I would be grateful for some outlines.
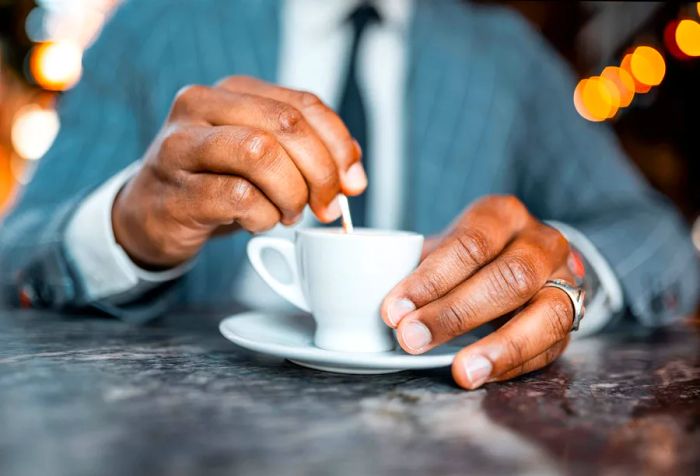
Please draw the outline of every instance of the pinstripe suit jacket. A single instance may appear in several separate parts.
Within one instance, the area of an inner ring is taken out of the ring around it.
[[[668,203],[645,183],[625,159],[608,126],[583,121],[572,108],[572,76],[562,61],[518,16],[502,9],[467,5],[454,1],[418,1],[409,34],[409,74],[406,98],[405,138],[408,164],[405,185],[410,190],[403,227],[429,235],[441,231],[468,203],[487,193],[517,194],[537,217],[569,223],[587,235],[607,259],[622,283],[628,308],[645,324],[656,325],[693,308],[698,292],[698,262],[683,225]],[[223,77],[240,73],[275,82],[279,34],[279,2],[272,0],[151,0],[126,3],[113,17],[94,46],[86,53],[84,77],[79,85],[60,100],[61,133],[0,230],[0,278],[6,299],[16,302],[22,291],[37,304],[55,308],[94,306],[136,321],[158,314],[174,302],[213,303],[233,300],[230,290],[243,256],[247,233],[212,240],[204,249],[195,267],[170,290],[160,289],[127,306],[113,306],[106,302],[88,303],[78,275],[64,247],[64,227],[83,196],[142,155],[165,117],[174,94],[181,86],[193,83],[210,84]]]

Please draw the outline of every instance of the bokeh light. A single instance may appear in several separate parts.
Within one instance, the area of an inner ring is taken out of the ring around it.
[[[700,216],[695,219],[692,229],[692,240],[697,251],[700,252]]]
[[[21,185],[25,185],[30,182],[39,163],[37,160],[27,160],[17,155],[13,155],[10,161],[10,171],[15,182]]]
[[[634,97],[635,91],[634,81],[631,75],[624,69],[614,66],[608,66],[602,71],[601,76],[613,82],[619,94],[619,107],[628,107]]]
[[[17,112],[12,127],[11,134],[12,144],[16,152],[25,159],[30,160],[36,160],[42,157],[50,147],[58,132],[59,128],[59,120],[56,111],[49,109],[44,109],[35,104],[31,104],[24,107]]]
[[[591,121],[598,122],[611,118],[616,114],[620,104],[620,95],[614,83],[605,77],[597,76],[580,81],[574,92],[574,105],[581,116]]]
[[[663,57],[655,48],[648,46],[638,46],[633,52],[630,61],[630,66],[633,77],[643,84],[650,86],[655,86],[661,83],[666,71],[666,66]]]
[[[664,43],[666,48],[670,53],[673,57],[679,60],[686,60],[690,58],[690,56],[686,55],[679,47],[676,40],[676,29],[679,23],[679,20],[673,20],[668,23],[664,29],[663,35]]]
[[[35,46],[31,53],[30,60],[30,70],[33,77],[40,86],[49,90],[60,91],[68,89],[75,85],[80,78],[82,71],[82,49],[76,44],[69,41],[43,43]]]
[[[5,158],[2,150],[0,148],[0,212],[6,207],[11,197],[14,186],[14,180],[10,168],[10,161]]]
[[[588,79],[584,78],[585,79],[580,80],[575,89],[573,96],[573,100],[575,108],[579,114],[584,118],[590,121],[596,121],[596,119],[589,114],[583,103],[582,95]]]
[[[637,80],[634,76],[632,72],[631,66],[631,62],[632,54],[628,52],[623,58],[620,64],[620,68],[626,71],[632,78],[634,83],[635,93],[640,94],[646,93],[651,90],[651,86],[642,83]]]
[[[689,19],[684,19],[679,22],[675,31],[675,39],[679,49],[685,54],[692,57],[700,56],[700,23]]]

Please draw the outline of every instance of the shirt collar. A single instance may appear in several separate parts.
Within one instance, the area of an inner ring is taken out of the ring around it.
[[[302,28],[306,30],[325,31],[332,29],[336,29],[339,25],[343,24],[355,8],[367,0],[286,0],[284,7],[293,18],[295,27]],[[382,20],[382,26],[403,29],[408,27],[413,7],[413,0],[368,0],[377,10]]]

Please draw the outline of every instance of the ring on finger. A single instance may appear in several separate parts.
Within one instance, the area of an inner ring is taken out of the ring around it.
[[[585,314],[585,307],[584,303],[585,297],[585,290],[581,287],[573,286],[563,280],[557,279],[547,280],[543,287],[552,287],[561,290],[568,296],[571,301],[574,312],[572,323],[571,332],[579,330],[579,325]]]

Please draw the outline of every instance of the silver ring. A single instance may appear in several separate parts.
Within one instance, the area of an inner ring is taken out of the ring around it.
[[[565,281],[557,279],[553,280],[547,280],[543,287],[551,287],[559,289],[564,292],[565,292],[571,301],[574,309],[574,313],[571,331],[575,331],[579,329],[579,325],[584,316],[585,312],[584,300],[585,298],[585,290],[581,287],[576,287],[571,285]]]

